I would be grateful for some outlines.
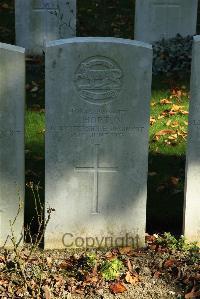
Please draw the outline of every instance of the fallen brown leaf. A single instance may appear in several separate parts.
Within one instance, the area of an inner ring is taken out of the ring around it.
[[[131,263],[130,259],[127,259],[127,267],[130,273],[132,273],[133,269],[133,267]]]
[[[121,247],[123,248],[119,248],[119,251],[121,255],[126,255],[132,253],[133,250],[132,247]]]
[[[126,288],[121,282],[116,282],[118,283],[112,283],[109,287],[111,292],[115,294],[122,293],[128,290]]]
[[[173,259],[169,259],[164,262],[164,267],[169,268],[173,266],[174,266],[175,262],[175,260]]]
[[[196,290],[196,288],[194,287],[191,292],[190,292],[185,295],[185,299],[192,299],[190,298],[198,299],[200,296],[200,290]]]
[[[172,176],[171,178],[170,176],[170,181],[173,186],[177,186],[179,182],[179,178],[177,177]]]
[[[112,259],[116,258],[117,254],[114,252],[108,251],[105,255],[105,256],[108,260],[112,260]]]
[[[130,283],[132,285],[136,285],[140,280],[139,281],[139,276],[135,274],[130,273],[130,272],[129,270],[126,274],[125,281],[126,279],[126,282]]]
[[[87,283],[97,283],[99,279],[97,275],[95,276],[91,275],[87,275],[85,281]]]
[[[53,265],[52,264],[52,258],[51,257],[47,257],[46,259],[48,267],[49,266]]]
[[[173,130],[162,130],[158,132],[154,135],[158,137],[159,136],[167,135],[168,134],[172,134],[177,133]]]
[[[62,261],[59,265],[59,268],[66,270],[68,269],[72,269],[73,267],[73,261],[67,260],[66,261]]]
[[[147,234],[145,236],[145,241],[149,244],[150,244],[154,243],[157,239],[157,235],[153,234],[155,235],[151,235]]]
[[[4,256],[0,256],[0,263],[5,263],[5,257]]]
[[[156,278],[161,278],[159,277],[163,274],[159,271],[156,271],[154,274],[155,279]]]
[[[46,286],[44,286],[43,290],[44,288],[45,298],[46,299],[51,299],[51,293],[49,288],[46,284]]]

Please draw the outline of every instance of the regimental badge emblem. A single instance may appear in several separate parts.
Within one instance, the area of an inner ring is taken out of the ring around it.
[[[121,91],[122,85],[123,74],[121,68],[114,61],[109,58],[105,57],[98,56],[96,57],[91,57],[81,63],[78,68],[75,74],[75,78],[74,79],[76,88],[81,98],[86,101],[93,104],[100,105],[110,102],[116,99]]]

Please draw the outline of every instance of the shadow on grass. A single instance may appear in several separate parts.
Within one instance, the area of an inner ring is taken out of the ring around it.
[[[27,95],[26,93],[27,102],[26,100],[27,108],[30,109],[39,110],[44,108],[45,104],[45,90],[44,92],[45,86],[45,59],[44,55],[40,57],[37,56],[33,57],[29,57],[27,58],[26,69],[26,77],[27,85],[25,86],[29,87],[26,89]],[[33,92],[35,88],[36,92]]]
[[[149,176],[148,180],[147,211],[147,232],[152,233],[160,233],[168,231],[176,235],[182,235],[183,212],[184,190],[185,162],[185,156],[175,156],[165,155],[150,153],[149,158]]]

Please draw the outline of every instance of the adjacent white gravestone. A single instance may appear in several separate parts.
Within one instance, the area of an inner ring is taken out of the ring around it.
[[[193,50],[192,74],[191,81],[191,98],[190,105],[189,122],[188,145],[187,152],[186,175],[185,199],[184,220],[184,233],[186,238],[191,241],[198,241],[200,245],[200,177],[200,36],[194,37]]]
[[[0,246],[2,246],[5,241],[8,234],[11,234],[10,221],[14,220],[17,214],[19,206],[24,200],[24,128],[24,113],[25,91],[25,49],[18,47],[0,43]],[[13,227],[13,229],[17,242],[22,237],[23,221],[23,207],[22,205]]]
[[[15,13],[16,35],[16,44],[26,48],[28,54],[41,54],[44,50],[46,42],[57,39],[64,38],[72,37],[76,35],[76,0],[15,0]]]
[[[163,38],[167,39],[174,37],[178,34],[183,35],[181,36],[193,35],[196,33],[197,19],[197,14],[198,0],[136,0],[135,25],[135,39],[151,43],[162,39]]]
[[[148,152],[149,107],[151,84],[152,50],[150,45],[135,41],[112,38],[76,38],[48,43],[46,53],[46,206],[56,209],[47,228],[45,239],[45,248],[61,248],[65,246],[113,246],[130,244],[135,246],[144,245],[146,214],[146,195]]]

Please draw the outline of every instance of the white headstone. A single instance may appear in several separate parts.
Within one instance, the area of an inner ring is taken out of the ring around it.
[[[113,246],[130,244],[135,246],[144,245],[146,214],[146,196],[148,153],[149,108],[151,85],[152,49],[150,45],[135,41],[112,38],[76,38],[48,43],[46,52],[46,206],[56,209],[47,228],[45,239],[45,248],[62,248],[66,246]]]
[[[4,243],[8,234],[11,234],[10,221],[14,221],[18,211],[19,205],[23,203],[24,199],[24,127],[24,114],[25,92],[25,49],[5,44],[0,43],[0,245],[1,247]],[[13,227],[13,229],[17,242],[21,238],[23,226],[23,207],[22,205]]]
[[[194,37],[193,50],[192,72],[191,83],[191,98],[190,103],[189,122],[188,145],[187,152],[186,175],[185,199],[184,220],[184,233],[186,238],[191,241],[198,241],[200,245],[200,197],[199,199],[200,191],[200,36]]]
[[[46,42],[48,41],[76,36],[76,0],[15,0],[15,13],[16,35],[16,44],[19,46],[25,47],[28,54],[41,54],[44,50]]]
[[[174,37],[178,34],[182,35],[184,37],[188,35],[193,35],[196,33],[197,19],[197,14],[198,0],[136,0],[135,25],[135,39],[138,40],[152,43],[153,42],[160,40],[163,38],[167,39]]]

